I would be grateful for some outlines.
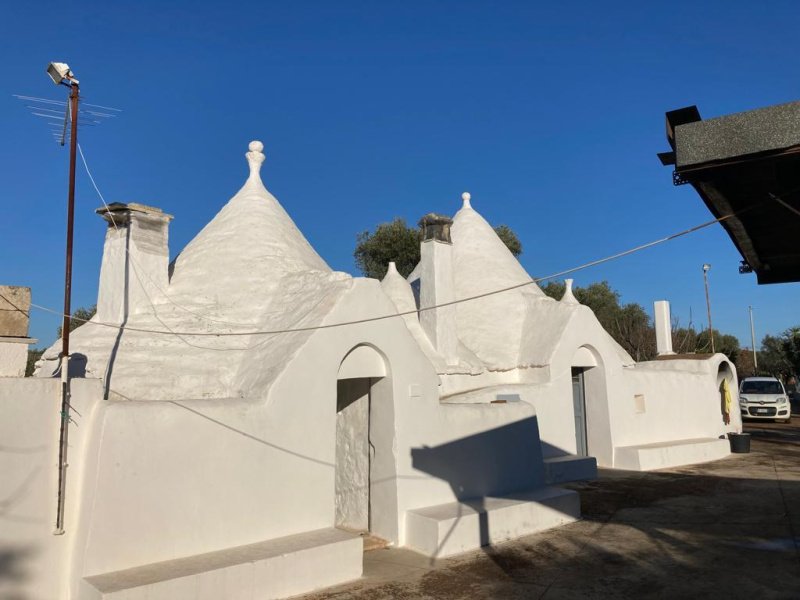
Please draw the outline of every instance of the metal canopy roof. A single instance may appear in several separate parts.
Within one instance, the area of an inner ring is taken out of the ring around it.
[[[674,185],[691,184],[716,218],[736,215],[721,222],[743,258],[740,272],[756,271],[759,284],[791,282],[800,281],[800,102],[793,102],[703,121],[695,105],[666,113],[667,139],[673,151],[658,154],[663,165],[675,165],[673,179]]]

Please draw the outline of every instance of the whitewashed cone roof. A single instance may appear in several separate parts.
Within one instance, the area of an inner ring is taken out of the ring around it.
[[[260,169],[264,158],[262,142],[252,141],[246,154],[251,173],[244,185],[186,247],[176,259],[170,286],[172,293],[183,295],[216,296],[224,290],[223,304],[228,304],[272,291],[281,276],[295,272],[319,271],[330,272],[330,268],[313,248],[278,201],[263,185],[260,175]]]

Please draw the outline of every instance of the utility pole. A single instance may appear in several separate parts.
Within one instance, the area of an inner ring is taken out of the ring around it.
[[[749,314],[751,334],[752,354],[753,352],[754,370],[753,374],[755,377],[758,373],[757,354],[755,343],[754,323],[753,314],[753,310],[752,306],[748,306]]]
[[[71,123],[67,218],[65,279],[64,301],[62,331],[62,347],[60,364],[61,386],[61,400],[58,469],[58,490],[55,535],[65,534],[64,524],[68,439],[70,415],[69,364],[69,347],[71,304],[72,265],[75,183],[78,125],[79,83],[66,63],[50,63],[47,69],[48,74],[56,85],[64,85],[70,88],[68,107]]]
[[[711,313],[708,278],[707,274],[711,267],[711,265],[707,263],[703,265],[703,272],[708,319],[708,327],[712,354],[715,354],[715,346],[713,332]]]

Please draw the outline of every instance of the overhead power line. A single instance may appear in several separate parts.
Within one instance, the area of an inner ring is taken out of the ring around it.
[[[235,337],[283,334],[305,332],[342,327],[372,322],[409,315],[472,301],[526,287],[530,285],[557,278],[618,259],[690,234],[737,216],[737,213],[720,217],[641,245],[598,259],[542,277],[536,278],[511,286],[447,302],[416,309],[343,322],[285,329],[271,330],[259,330],[240,332],[200,332],[165,330],[124,326],[118,324],[71,317],[78,321],[104,327],[142,333],[194,337]],[[57,315],[64,316],[59,311],[37,304],[31,303],[32,308]]]
[[[554,279],[619,259],[682,237],[738,216],[765,202],[761,201],[736,213],[722,216],[658,239],[634,247],[627,250],[584,263],[574,267],[507,287],[447,302],[416,309],[343,322],[274,330],[256,330],[237,332],[208,332],[176,331],[172,329],[157,315],[156,306],[147,293],[146,296],[153,309],[154,316],[167,329],[163,330],[137,327],[80,318],[70,315],[70,319],[98,326],[134,332],[175,336],[190,345],[183,337],[239,337],[307,332],[367,323],[416,314],[427,311],[477,300],[511,291]],[[208,321],[234,326],[249,327],[249,324],[237,323],[214,319],[194,311],[177,303],[144,272],[144,274],[169,302],[188,313]],[[79,145],[79,152],[85,169],[94,188],[106,209],[110,209],[92,175],[83,152]],[[32,302],[30,306],[38,310],[63,317],[64,313]],[[135,273],[141,284],[135,258],[125,249],[132,261]],[[785,202],[773,193],[769,197],[785,206]],[[12,307],[23,312],[6,298],[0,294]],[[117,226],[112,218],[112,224],[117,230]],[[788,194],[800,190],[791,190]]]

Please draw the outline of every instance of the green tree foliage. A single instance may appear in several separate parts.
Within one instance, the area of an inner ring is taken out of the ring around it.
[[[364,231],[357,236],[357,243],[354,253],[356,265],[364,276],[378,279],[382,279],[385,275],[389,262],[394,261],[399,272],[403,277],[407,277],[419,261],[420,232],[415,228],[409,227],[403,218],[395,218],[392,222],[379,224],[374,232]]]
[[[760,348],[757,352],[758,369],[754,365],[751,348],[741,352],[736,364],[740,377],[751,376],[772,376],[780,379],[790,386],[800,372],[800,326],[787,329],[780,336],[766,335],[761,340]]]
[[[603,328],[637,361],[653,360],[657,354],[656,350],[655,331],[649,315],[641,305],[634,303],[622,304],[618,293],[605,280],[583,288],[579,287],[572,288],[577,301],[593,310]],[[712,351],[707,330],[698,332],[692,328],[676,328],[672,332],[674,351],[679,354],[686,353],[707,353]],[[726,355],[735,362],[741,351],[737,337],[714,330],[715,350]],[[565,287],[563,283],[552,282],[541,288],[548,296],[559,299],[563,296]]]
[[[74,331],[77,328],[84,324],[84,322],[92,318],[96,313],[96,304],[88,308],[81,307],[73,311],[72,315],[76,318],[70,320],[70,332]],[[57,330],[57,338],[60,338],[62,334],[62,328],[60,325]]]
[[[379,279],[385,276],[389,261],[395,262],[398,272],[406,278],[413,270],[420,260],[420,233],[417,228],[408,226],[403,218],[395,218],[392,222],[379,224],[374,232],[366,231],[358,234],[354,255],[356,266],[364,276]],[[522,253],[522,244],[511,228],[505,225],[500,225],[495,228],[496,233],[516,258]]]
[[[793,368],[785,350],[784,343],[784,336],[779,336],[765,335],[761,342],[761,349],[757,351],[758,364],[757,375],[781,377],[792,372]]]
[[[515,257],[519,257],[522,252],[522,245],[516,233],[507,225],[502,224],[495,227],[494,231],[503,242],[509,250]]]
[[[27,360],[25,373],[25,377],[30,377],[33,375],[35,368],[35,363],[40,359],[44,352],[44,349],[34,349],[36,348],[28,350]]]
[[[573,288],[573,293],[578,301],[592,310],[605,330],[637,361],[652,360],[656,354],[654,330],[650,322],[650,317],[641,305],[635,303],[621,304],[619,294],[605,280],[583,288],[579,287]],[[552,282],[541,288],[548,296],[559,299],[563,296],[565,285],[559,282]]]
[[[796,326],[786,330],[781,337],[782,346],[786,360],[789,364],[790,372],[795,375],[800,374],[800,326]]]
[[[740,345],[738,339],[732,335],[722,333],[715,329],[713,332],[714,348],[715,352],[725,354],[731,361],[735,363],[740,353]],[[709,335],[707,330],[701,330],[697,335],[695,346],[695,352],[700,353],[711,353],[711,347]]]

